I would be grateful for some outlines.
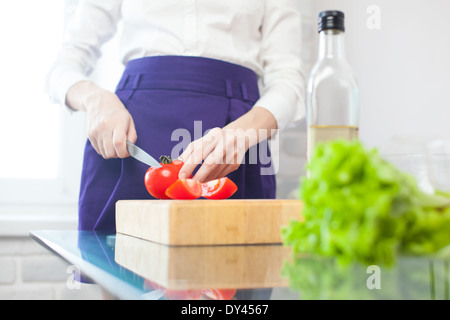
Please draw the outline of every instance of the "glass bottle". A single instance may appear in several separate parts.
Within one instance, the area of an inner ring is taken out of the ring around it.
[[[319,14],[319,45],[318,60],[312,70],[308,81],[306,102],[307,110],[307,159],[309,160],[317,143],[338,139],[345,139],[349,140],[358,138],[359,120],[358,85],[352,69],[346,60],[344,39],[345,27],[344,21],[345,17],[343,12],[337,11],[324,11]]]

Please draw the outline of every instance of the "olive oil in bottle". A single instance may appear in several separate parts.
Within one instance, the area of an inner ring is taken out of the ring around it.
[[[311,148],[316,145],[320,142],[324,142],[329,141],[335,139],[342,139],[349,140],[358,139],[358,126],[351,126],[341,125],[343,126],[333,125],[330,126],[326,125],[311,125],[309,128],[308,147],[307,154],[310,155],[313,151]]]
[[[306,102],[307,110],[307,159],[309,160],[317,143],[338,139],[345,139],[350,140],[358,138],[359,121],[358,88],[357,82],[352,70],[347,61],[345,55],[344,33],[345,33],[344,13],[339,11],[324,11],[319,14],[319,59],[313,68],[308,81]]]

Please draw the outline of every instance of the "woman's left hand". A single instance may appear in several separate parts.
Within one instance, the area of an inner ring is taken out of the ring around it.
[[[267,110],[263,108],[255,106],[249,112],[223,128],[214,128],[201,138],[190,143],[186,149],[179,157],[185,163],[179,173],[179,178],[183,179],[191,176],[197,166],[202,164],[193,178],[201,182],[209,181],[223,177],[232,172],[238,169],[248,149],[265,139],[269,139],[277,128],[277,122],[271,113]]]
[[[185,163],[180,172],[179,177],[182,179],[190,176],[198,165],[203,163],[193,178],[201,182],[208,181],[226,176],[230,172],[237,170],[243,159],[248,148],[248,144],[243,130],[237,130],[225,128],[213,128],[203,137],[190,143],[186,149],[179,158]]]

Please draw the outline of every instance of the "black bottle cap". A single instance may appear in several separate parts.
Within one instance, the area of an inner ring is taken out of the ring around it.
[[[345,17],[344,13],[340,11],[333,10],[331,11],[323,11],[319,13],[319,30],[318,28],[319,33],[324,30],[328,30],[332,29],[339,30],[345,32]]]

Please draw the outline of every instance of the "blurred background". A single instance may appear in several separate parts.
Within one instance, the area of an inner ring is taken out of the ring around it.
[[[86,135],[84,113],[71,113],[57,105],[51,104],[44,92],[44,79],[63,39],[64,27],[76,10],[77,0],[16,0],[0,2],[0,31],[3,46],[0,51],[1,77],[0,131],[1,137],[0,164],[0,299],[86,299],[99,297],[99,289],[92,285],[71,291],[65,284],[71,273],[65,264],[28,238],[28,231],[34,229],[77,229],[77,200],[82,156]],[[377,148],[384,154],[398,160],[403,154],[445,150],[450,132],[448,122],[450,118],[450,37],[449,0],[295,0],[302,13],[302,29],[299,33],[303,40],[302,55],[307,75],[316,61],[318,40],[317,27],[317,15],[321,10],[336,9],[346,13],[346,49],[348,60],[357,75],[360,87],[360,139],[366,146]],[[278,163],[277,185],[279,198],[288,198],[296,195],[300,177],[304,174],[306,143],[306,124],[302,122],[280,134],[275,159]],[[104,46],[104,54],[92,76],[93,81],[113,91],[123,68],[118,60],[117,49],[120,32],[120,26],[118,35]]]

